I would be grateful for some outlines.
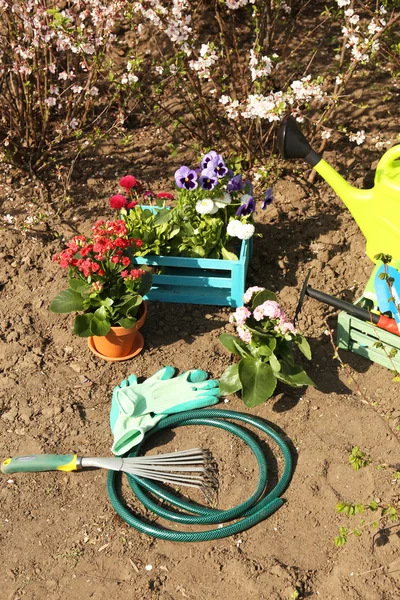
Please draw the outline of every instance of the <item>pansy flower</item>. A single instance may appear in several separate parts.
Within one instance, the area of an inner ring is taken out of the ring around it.
[[[215,160],[214,159],[213,166],[214,170],[218,177],[218,178],[222,178],[228,173],[228,169],[225,164],[221,156],[219,154]]]
[[[197,173],[193,170],[189,169],[189,167],[185,166],[181,166],[175,173],[175,178],[178,188],[184,188],[188,190],[193,190],[198,186],[197,179]]]
[[[218,181],[218,179],[216,175],[212,169],[206,169],[204,170],[203,170],[201,175],[199,179],[199,182],[201,187],[206,190],[211,190],[217,185]]]
[[[200,164],[202,170],[206,169],[208,168],[210,163],[212,164],[216,158],[217,159],[220,156],[214,151],[210,151],[210,152],[203,156],[203,157]]]
[[[226,187],[226,191],[229,192],[241,191],[243,188],[242,174],[237,174],[229,181]]]
[[[262,202],[262,209],[265,210],[269,204],[270,205],[273,201],[273,195],[272,188],[268,188],[266,191],[265,196]]]
[[[256,205],[253,197],[248,194],[244,194],[242,197],[242,202],[236,212],[236,216],[247,216],[251,214],[255,211],[256,207]]]

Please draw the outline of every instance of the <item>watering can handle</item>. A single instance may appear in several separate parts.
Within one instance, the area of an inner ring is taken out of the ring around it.
[[[394,161],[400,159],[400,144],[398,144],[389,149],[382,157],[379,162],[377,166],[377,170],[384,170],[391,167]],[[400,168],[400,162],[399,165]]]

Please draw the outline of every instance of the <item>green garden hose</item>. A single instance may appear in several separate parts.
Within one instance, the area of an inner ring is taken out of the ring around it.
[[[259,479],[255,490],[251,496],[239,505],[227,510],[222,510],[203,507],[178,498],[156,484],[133,475],[127,475],[130,486],[138,500],[147,508],[158,516],[177,523],[204,525],[218,524],[218,528],[197,532],[175,531],[144,522],[134,515],[120,497],[120,481],[123,473],[109,471],[107,481],[107,491],[112,505],[122,519],[128,524],[141,532],[157,538],[180,542],[188,542],[207,541],[227,537],[241,532],[264,520],[282,505],[283,501],[280,497],[290,481],[292,469],[292,461],[289,448],[273,429],[254,416],[227,410],[206,409],[188,411],[165,417],[145,436],[144,441],[129,453],[129,457],[137,456],[142,445],[152,436],[163,429],[194,425],[202,425],[220,428],[237,436],[249,446],[257,461],[259,469]],[[231,423],[228,419],[240,421],[252,426],[266,434],[279,446],[284,458],[284,467],[283,472],[276,486],[264,496],[267,484],[267,467],[264,454],[258,442],[241,426]],[[185,514],[168,510],[152,500],[149,495],[168,502],[172,507],[185,511]],[[235,522],[220,526],[234,520]]]

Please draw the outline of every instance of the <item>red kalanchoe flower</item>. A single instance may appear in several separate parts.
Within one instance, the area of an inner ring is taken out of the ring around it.
[[[126,278],[128,275],[128,270],[125,270],[121,271],[120,275],[122,276],[120,277]]]
[[[128,201],[125,197],[119,194],[115,195],[110,198],[110,206],[115,209],[120,209],[126,206]]]
[[[122,261],[123,266],[128,266],[130,263],[131,262],[129,257],[125,256],[127,257],[123,257],[121,263]]]
[[[134,176],[130,175],[126,175],[119,182],[121,186],[125,188],[128,193],[131,188],[132,188],[136,187],[139,182],[138,182]]]
[[[171,194],[166,192],[161,192],[156,195],[157,198],[173,200],[174,198],[175,197]]]
[[[138,248],[142,247],[143,243],[143,241],[139,239],[135,239],[137,240],[134,240],[135,246]]]
[[[118,256],[112,256],[111,261],[114,264],[118,264],[120,260]]]
[[[129,209],[133,208],[138,204],[137,201],[133,201],[129,202],[126,206],[127,209]]]

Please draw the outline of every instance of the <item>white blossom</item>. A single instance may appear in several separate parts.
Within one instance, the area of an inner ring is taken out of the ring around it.
[[[364,143],[366,138],[365,134],[365,130],[361,129],[363,130],[360,130],[355,133],[350,133],[348,137],[351,142],[356,142],[358,146]]]
[[[196,203],[195,207],[196,211],[200,214],[214,214],[218,208],[214,205],[214,201],[213,200],[209,198],[204,198],[206,199],[198,200]]]
[[[231,204],[232,198],[231,200],[231,195],[228,193],[224,193],[223,197],[214,199],[214,203],[217,208],[223,208],[230,204]]]

